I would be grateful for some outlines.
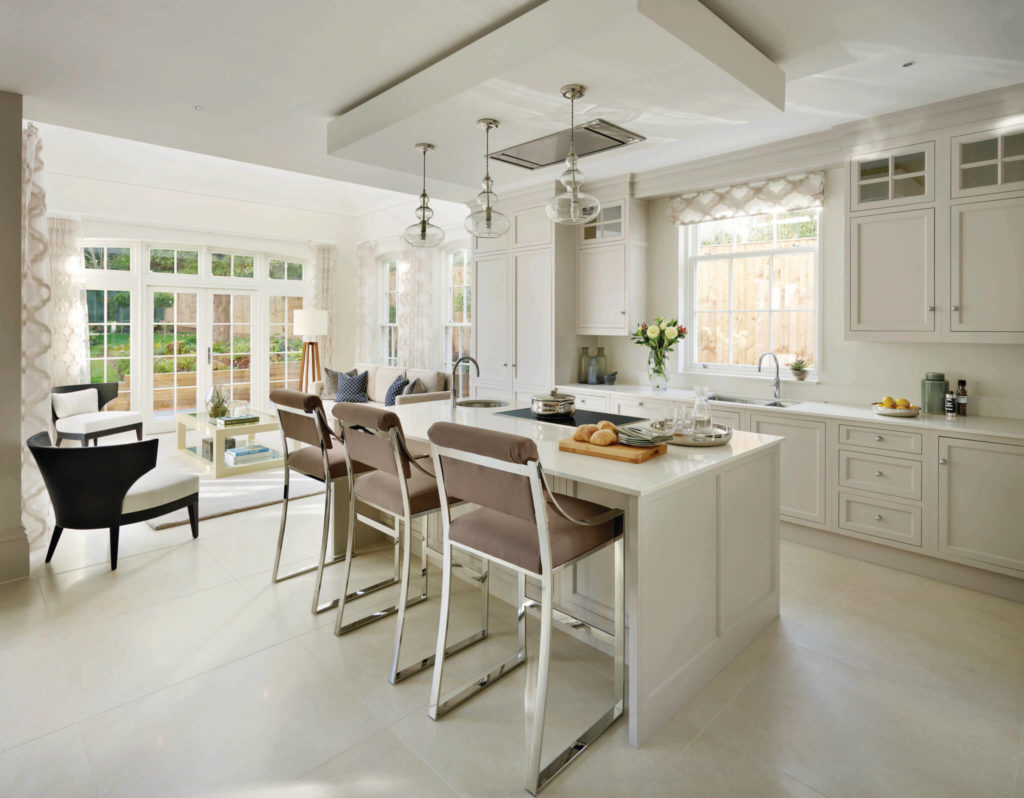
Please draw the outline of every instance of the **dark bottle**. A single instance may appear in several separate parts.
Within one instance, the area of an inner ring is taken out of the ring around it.
[[[958,380],[956,395],[956,415],[965,417],[968,415],[967,408],[968,396],[967,398],[966,380]]]

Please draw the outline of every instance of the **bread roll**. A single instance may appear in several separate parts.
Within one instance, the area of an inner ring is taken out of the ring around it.
[[[616,443],[618,439],[616,433],[606,428],[604,429],[599,429],[590,437],[590,443],[602,446],[607,446]]]
[[[574,441],[588,442],[593,434],[598,430],[598,426],[590,424],[579,426],[574,432],[573,437]]]
[[[617,429],[615,425],[611,422],[607,420],[602,420],[598,422],[597,427],[600,429],[605,429],[609,430],[614,433],[617,433]]]

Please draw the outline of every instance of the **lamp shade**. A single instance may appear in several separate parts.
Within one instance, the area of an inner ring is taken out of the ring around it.
[[[298,336],[322,336],[328,334],[328,314],[326,310],[318,309],[307,309],[303,310],[295,310],[293,316],[293,333]]]

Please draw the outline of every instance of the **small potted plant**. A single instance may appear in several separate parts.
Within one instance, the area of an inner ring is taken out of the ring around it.
[[[228,397],[219,386],[214,386],[210,391],[206,405],[211,418],[219,418],[227,416],[228,412]]]
[[[807,363],[803,358],[798,358],[791,362],[789,367],[794,377],[799,381],[804,381],[807,376]]]

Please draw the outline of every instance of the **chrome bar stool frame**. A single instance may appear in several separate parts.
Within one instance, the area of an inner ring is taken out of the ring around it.
[[[437,647],[428,713],[433,720],[439,719],[526,661],[526,613],[529,608],[539,610],[541,624],[537,679],[533,720],[528,732],[528,752],[525,775],[525,789],[535,796],[560,772],[579,756],[624,713],[624,687],[624,536],[621,530],[611,540],[553,568],[545,495],[551,503],[551,509],[575,525],[592,527],[622,517],[623,511],[614,509],[586,520],[575,519],[559,506],[554,493],[548,485],[539,461],[532,460],[522,465],[457,449],[443,447],[431,442],[432,459],[442,497],[443,546],[442,598]],[[511,569],[517,577],[517,617],[518,649],[513,655],[484,674],[442,696],[441,692],[451,594],[451,575],[453,548]],[[441,458],[450,458],[528,478],[536,517],[541,559],[541,575],[450,539],[451,517],[444,500],[445,486]],[[563,625],[576,637],[584,630],[594,639],[610,647],[613,653],[613,702],[603,715],[546,765],[541,764],[543,731],[551,650],[551,633],[554,620]],[[553,608],[553,590],[555,575],[563,569],[609,547],[614,546],[614,633],[610,634],[584,621]],[[541,596],[540,602],[527,599],[525,593],[527,577],[540,581]]]
[[[341,636],[388,616],[397,614],[394,648],[388,682],[395,684],[434,665],[436,654],[431,654],[399,670],[401,647],[407,609],[428,599],[429,584],[426,527],[420,533],[420,575],[423,589],[410,599],[412,522],[437,513],[437,507],[417,513],[412,513],[407,483],[405,463],[433,479],[434,475],[424,468],[408,450],[399,425],[383,431],[345,422],[338,414],[336,404],[334,413],[340,428],[340,438],[345,443],[351,434],[369,434],[387,442],[391,449],[401,493],[403,511],[400,516],[392,510],[358,495],[358,485],[351,467],[352,459],[347,442],[344,449],[347,463],[350,495],[349,512],[349,526],[352,530],[357,520],[391,537],[395,547],[396,580],[378,584],[348,593],[351,569],[353,536],[348,537],[343,583],[334,630],[335,636]],[[401,584],[397,603],[347,623],[343,622],[346,604],[396,582]],[[489,600],[489,567],[480,573],[475,573],[469,578],[479,583],[481,596],[481,626],[480,630],[445,648],[442,654],[451,656],[486,638],[488,634]],[[393,519],[393,528],[357,511],[357,502],[362,503]],[[399,548],[401,552],[400,578],[397,574],[399,567]],[[440,504],[445,505],[443,494],[439,492]]]

